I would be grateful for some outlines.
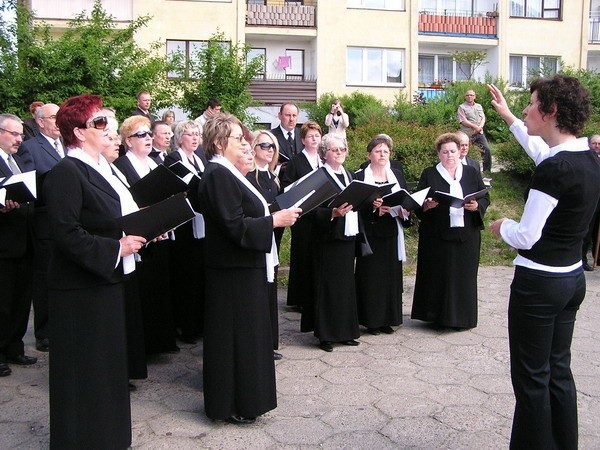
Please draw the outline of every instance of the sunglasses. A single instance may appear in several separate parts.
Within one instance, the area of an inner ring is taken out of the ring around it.
[[[86,128],[94,128],[98,130],[103,130],[107,127],[108,123],[108,118],[105,116],[99,116],[89,120],[86,124]]]
[[[275,144],[263,142],[264,143],[259,143],[255,145],[259,147],[263,150],[266,150],[273,149],[274,152],[276,148]]]
[[[153,133],[150,131],[139,131],[127,137],[130,138],[134,138],[132,137],[141,138],[139,139],[147,137],[145,136],[153,137]]]

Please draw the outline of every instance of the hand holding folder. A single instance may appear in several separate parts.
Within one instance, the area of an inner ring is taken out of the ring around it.
[[[462,198],[457,197],[453,196],[448,193],[440,191],[435,191],[433,195],[432,194],[432,199],[440,204],[451,207],[457,208],[461,208],[472,200],[477,200],[485,196],[489,190],[489,188],[486,188],[479,191],[469,194]]]
[[[0,207],[4,206],[7,200],[11,200],[16,203],[23,204],[36,200],[37,196],[36,171],[30,171],[9,176],[0,180],[0,190],[4,190],[4,194],[0,194]]]

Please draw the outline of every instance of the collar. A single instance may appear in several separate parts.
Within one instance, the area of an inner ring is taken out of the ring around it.
[[[281,123],[279,127],[280,128],[282,132],[284,137],[287,139],[288,135],[288,133],[291,133],[292,138],[295,139],[295,129],[291,131],[289,131],[282,127]]]
[[[583,137],[585,138],[580,138],[569,140],[556,146],[549,149],[549,157],[555,156],[558,153],[562,151],[577,152],[588,151],[589,147],[587,142],[587,138]]]

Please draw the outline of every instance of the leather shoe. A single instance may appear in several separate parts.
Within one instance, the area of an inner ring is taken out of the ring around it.
[[[175,354],[180,353],[181,348],[176,345],[171,349],[167,350],[166,353],[171,354]]]
[[[256,419],[255,417],[246,418],[246,417],[236,415],[232,415],[226,420],[229,422],[233,424],[243,425],[247,424],[251,424],[255,423]]]
[[[341,342],[343,345],[352,346],[358,346],[360,343],[358,341],[354,340],[349,340]]]
[[[178,336],[178,338],[180,341],[184,343],[193,345],[197,343],[197,341],[193,336],[187,335],[182,335]]]
[[[327,341],[321,341],[319,345],[320,348],[324,351],[328,352],[332,352],[333,350],[333,346],[331,342]]]
[[[380,330],[376,328],[368,328],[367,331],[369,333],[372,335],[380,335]]]
[[[9,357],[6,358],[7,362],[14,364],[19,365],[25,366],[34,364],[37,362],[37,358],[24,355],[17,355],[19,356]]]
[[[273,359],[276,360],[281,360],[283,357],[284,356],[280,353],[274,351],[273,354]]]
[[[137,390],[137,386],[130,382],[128,385],[130,393],[131,392],[135,391]]]
[[[49,352],[49,339],[47,338],[43,338],[41,339],[36,339],[36,349],[41,352]]]
[[[11,375],[12,371],[9,366],[5,363],[0,363],[0,377],[5,377]]]
[[[594,270],[592,266],[591,267],[588,263],[584,263],[586,264],[583,264],[583,270],[586,271],[592,271]]]
[[[379,328],[380,331],[386,334],[393,334],[395,330],[389,326],[384,326]]]

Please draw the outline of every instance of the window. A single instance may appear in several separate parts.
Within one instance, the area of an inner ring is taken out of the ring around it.
[[[350,8],[378,9],[393,10],[405,11],[405,0],[347,0],[347,7]]]
[[[248,63],[258,57],[262,57],[262,70],[256,75],[255,79],[264,79],[266,72],[266,48],[253,48],[249,50],[246,59]]]
[[[364,48],[349,47],[347,50],[347,84],[364,85],[400,85],[404,83],[403,76],[404,54],[404,50],[394,49]]]
[[[304,50],[286,49],[285,56],[290,57],[290,65],[285,70],[286,75],[286,79],[303,80],[304,76]]]
[[[198,52],[207,48],[207,41],[170,40],[167,40],[166,45],[167,57],[175,62],[180,69],[169,71],[168,74],[168,78],[193,78],[195,69],[197,69],[196,65]],[[230,48],[230,42],[218,43],[225,49]]]
[[[511,55],[509,58],[509,85],[515,87],[527,87],[531,79],[541,76],[550,76],[556,74],[559,68],[559,58],[552,56],[533,56]]]
[[[561,0],[511,0],[511,6],[510,13],[512,17],[538,18],[559,20],[561,17]]]
[[[497,0],[421,0],[419,4],[419,10],[431,14],[469,16],[478,13],[492,11],[496,10]]]
[[[451,81],[468,79],[471,72],[469,63],[456,63],[450,55],[419,55],[418,63],[419,77],[419,84],[423,84],[428,87],[435,82],[443,83]]]

